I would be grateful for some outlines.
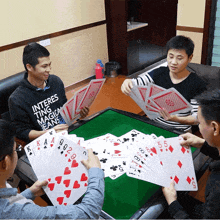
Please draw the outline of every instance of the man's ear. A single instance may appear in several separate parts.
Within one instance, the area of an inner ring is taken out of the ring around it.
[[[211,125],[213,129],[213,135],[216,136],[220,135],[220,124],[218,122],[214,121],[213,122],[212,120]]]
[[[1,162],[3,162],[2,167],[3,169],[8,170],[9,170],[12,162],[12,159],[10,155],[6,155],[3,161]]]
[[[193,54],[192,53],[189,57],[189,61],[190,63],[193,57]]]
[[[33,68],[30,64],[26,64],[26,67],[28,71],[32,71],[33,69]]]
[[[0,163],[0,172],[2,172],[6,170],[6,166],[5,157],[4,160],[3,159]]]

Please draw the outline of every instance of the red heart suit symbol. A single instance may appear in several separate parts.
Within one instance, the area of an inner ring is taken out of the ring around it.
[[[74,167],[78,167],[79,164],[75,161],[77,160],[73,160],[72,163],[71,167],[73,168]]]
[[[49,183],[48,186],[51,192],[52,191],[53,191],[55,184],[53,183]]]
[[[69,198],[71,194],[71,190],[65,190],[64,193],[65,194],[67,198]]]
[[[114,147],[115,146],[121,145],[118,143],[114,143]]]
[[[79,181],[75,181],[73,187],[74,188],[79,188],[80,186],[81,185],[77,182]]]
[[[70,179],[66,179],[68,180],[64,180],[63,182],[66,187],[68,187],[70,183]]]
[[[57,200],[60,206],[63,202],[64,198],[65,197],[57,197]]]
[[[152,150],[151,151],[156,154],[157,154],[156,148],[154,147],[150,149]]]
[[[115,150],[115,154],[117,154],[121,152],[120,150]]]
[[[84,172],[81,177],[81,181],[86,181],[88,178]]]
[[[64,171],[64,175],[67,175],[71,173],[71,171],[67,166]]]
[[[54,180],[56,180],[59,185],[62,179],[62,176],[58,176],[54,178],[56,179]]]

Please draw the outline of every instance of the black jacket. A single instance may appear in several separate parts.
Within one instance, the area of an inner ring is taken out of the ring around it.
[[[20,85],[11,95],[9,99],[9,108],[11,119],[15,125],[16,129],[16,136],[26,142],[30,142],[28,135],[31,130],[45,130],[53,127],[60,123],[60,121],[62,118],[59,113],[60,108],[64,105],[67,100],[65,93],[64,85],[60,78],[54,75],[50,75],[47,81],[45,89],[40,89],[34,86],[28,82],[26,73],[23,80]]]

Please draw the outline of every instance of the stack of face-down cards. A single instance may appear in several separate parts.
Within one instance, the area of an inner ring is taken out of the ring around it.
[[[66,132],[57,133],[52,129],[46,133],[25,146],[26,153],[32,167],[36,175],[39,180],[48,180],[48,184],[44,189],[51,201],[55,205],[61,204],[65,205],[74,203],[86,192],[88,183],[88,171],[80,161],[88,159],[88,154],[87,149],[92,148],[94,154],[98,156],[101,166],[105,174],[105,176],[115,180],[124,174],[130,177],[149,182],[162,186],[169,186],[171,181],[174,180],[176,190],[185,191],[194,191],[198,190],[191,150],[180,145],[181,137],[168,138],[158,137],[154,134],[148,135],[134,129],[118,138],[111,134],[107,134],[88,140],[84,140],[83,138]]]
[[[150,119],[154,119],[160,117],[160,115],[158,111],[161,109],[166,109],[168,113],[172,115],[173,114],[184,113],[188,112],[192,110],[192,107],[188,101],[174,88],[166,89],[156,85],[152,83],[148,83],[147,85],[143,86],[138,86],[133,84],[133,88],[131,90],[130,96],[140,107]]]
[[[80,118],[80,110],[85,107],[90,107],[98,94],[100,91],[105,81],[105,79],[95,79],[90,81],[89,85],[86,86],[77,91],[72,98],[69,99],[63,106],[60,110],[60,113],[64,120],[69,126],[76,120]]]

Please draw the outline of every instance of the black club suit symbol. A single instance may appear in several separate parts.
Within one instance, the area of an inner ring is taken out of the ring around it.
[[[106,158],[104,159],[99,160],[104,163],[106,163],[107,159]]]
[[[118,166],[114,166],[114,165],[111,167],[109,168],[112,169],[114,171],[116,171]]]

